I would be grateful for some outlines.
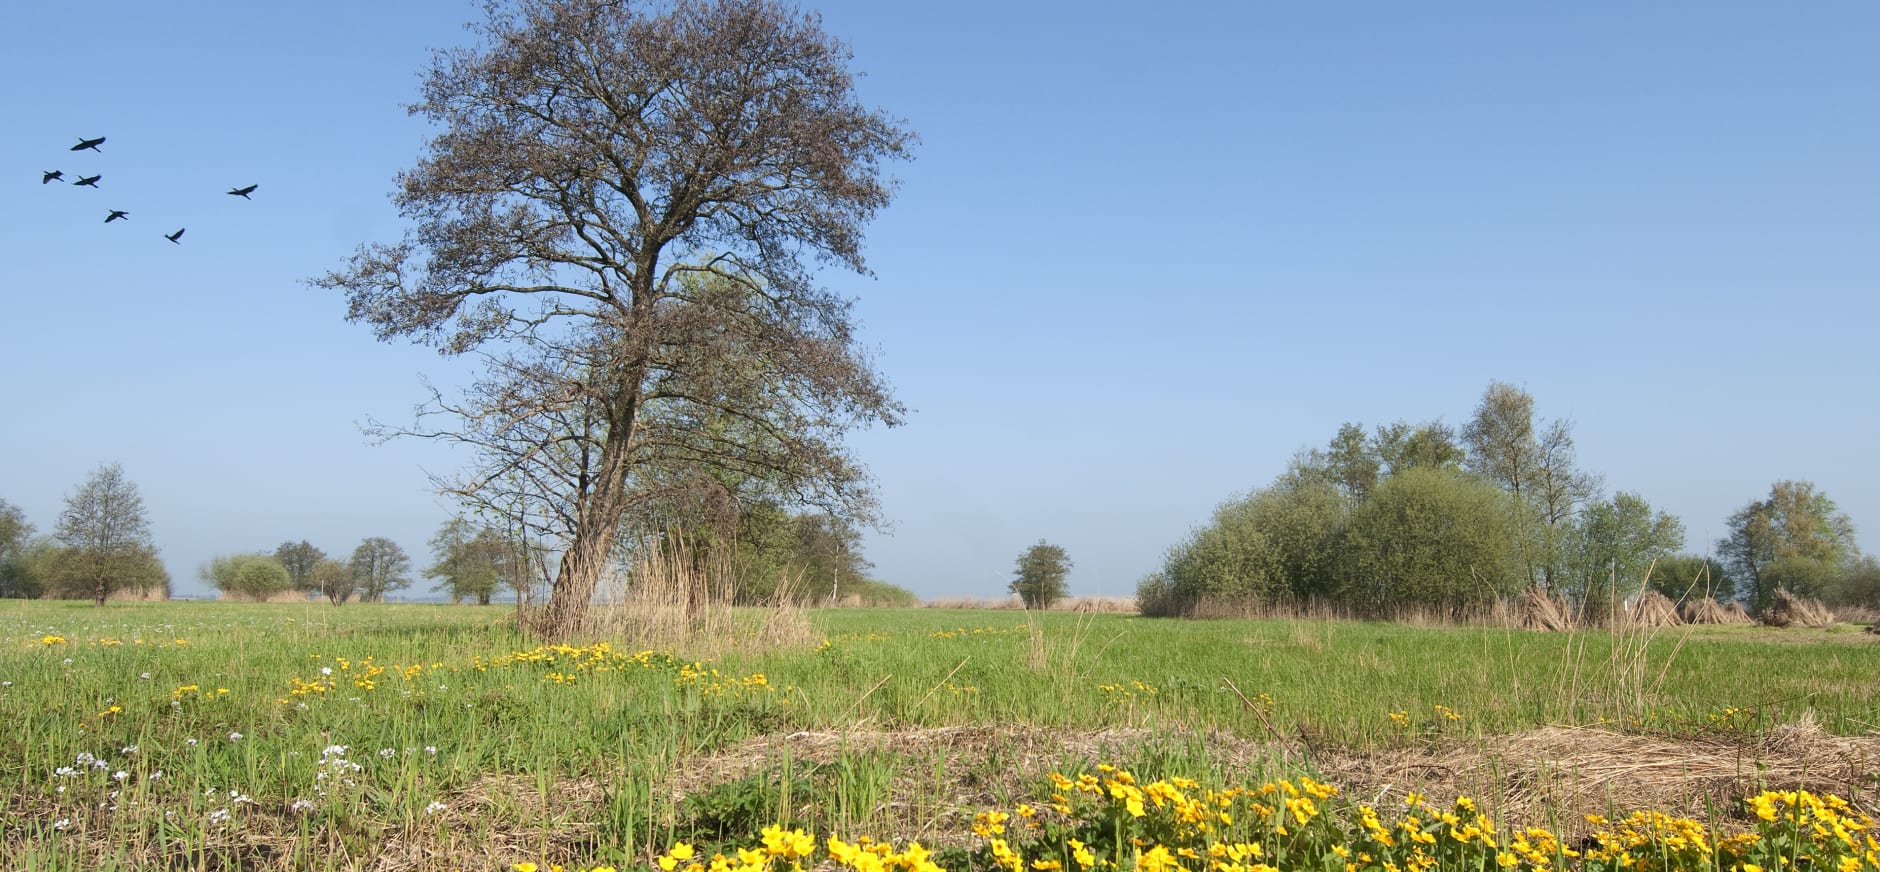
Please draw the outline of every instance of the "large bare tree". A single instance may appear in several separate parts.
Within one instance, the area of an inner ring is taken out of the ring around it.
[[[813,284],[809,267],[830,262],[863,273],[862,228],[892,197],[884,163],[906,157],[913,137],[898,120],[858,103],[845,47],[822,30],[819,20],[766,0],[681,0],[657,5],[620,0],[520,0],[489,6],[477,46],[437,53],[414,111],[441,128],[415,166],[400,175],[395,202],[416,228],[397,244],[364,246],[345,267],[313,282],[346,294],[350,319],[369,324],[381,339],[408,338],[453,354],[476,352],[488,363],[485,377],[455,398],[436,391],[427,411],[442,414],[405,431],[467,443],[477,451],[476,467],[446,488],[531,526],[563,547],[542,629],[563,636],[577,629],[635,496],[638,471],[664,464],[701,464],[763,476],[777,487],[837,503],[865,504],[865,480],[835,440],[852,425],[897,421],[902,412],[853,341],[848,301]]]

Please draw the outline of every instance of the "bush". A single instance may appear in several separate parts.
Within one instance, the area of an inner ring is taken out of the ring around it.
[[[215,557],[200,570],[200,577],[224,593],[263,602],[273,595],[293,589],[293,580],[285,566],[275,556],[259,553],[242,553]]]
[[[1352,570],[1341,593],[1346,604],[1361,609],[1378,609],[1412,604],[1447,609],[1486,604],[1516,592],[1510,545],[1515,536],[1501,491],[1481,480],[1443,469],[1408,469],[1387,478],[1353,514],[1345,539]]]

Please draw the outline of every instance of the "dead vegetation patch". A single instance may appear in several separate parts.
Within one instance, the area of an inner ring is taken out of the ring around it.
[[[1835,615],[1823,604],[1817,600],[1795,594],[1785,588],[1777,588],[1772,601],[1762,612],[1763,623],[1776,627],[1802,626],[1807,627],[1826,627],[1836,623]]]
[[[1736,812],[1738,799],[1766,789],[1806,789],[1846,796],[1865,808],[1880,779],[1880,737],[1832,737],[1807,718],[1772,729],[1759,739],[1728,735],[1685,737],[1626,734],[1595,727],[1548,726],[1519,733],[1370,751],[1312,750],[1291,742],[1258,741],[1217,733],[1193,737],[1211,768],[1231,779],[1256,781],[1305,773],[1340,786],[1349,800],[1380,805],[1399,803],[1410,790],[1426,794],[1440,806],[1464,794],[1480,801],[1507,825],[1535,825],[1575,834],[1588,830],[1585,815],[1652,809],[1705,821]],[[712,784],[754,776],[785,757],[800,765],[832,764],[847,754],[878,753],[896,757],[895,783],[883,819],[897,836],[939,845],[964,839],[973,812],[1043,796],[1048,773],[1103,762],[1133,765],[1187,739],[1152,730],[1071,731],[1051,728],[977,726],[878,732],[803,732],[759,738],[679,768],[669,789],[675,800]]]
[[[1740,603],[1733,601],[1726,605],[1708,597],[1698,597],[1685,601],[1680,607],[1681,616],[1686,623],[1698,625],[1746,625],[1754,622]]]

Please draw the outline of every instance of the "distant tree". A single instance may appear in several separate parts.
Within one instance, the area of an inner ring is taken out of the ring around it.
[[[4,557],[25,544],[33,536],[34,528],[20,508],[0,498],[0,557]]]
[[[1759,571],[1759,579],[1768,589],[1772,599],[1776,590],[1785,589],[1793,593],[1815,599],[1834,599],[1842,586],[1845,567],[1811,557],[1790,554],[1777,557],[1763,565]]]
[[[1707,597],[1722,602],[1734,601],[1737,594],[1734,580],[1721,562],[1713,558],[1689,554],[1675,554],[1660,559],[1652,568],[1649,587],[1676,601]]]
[[[1570,421],[1541,421],[1534,416],[1534,398],[1524,390],[1505,382],[1491,381],[1461,436],[1468,447],[1468,468],[1505,490],[1513,498],[1508,504],[1515,526],[1515,549],[1529,584],[1551,587],[1561,569],[1561,546],[1566,526],[1576,517],[1580,507],[1597,496],[1599,486],[1597,478],[1575,468]]]
[[[53,538],[44,535],[33,537],[14,547],[4,558],[0,558],[0,597],[32,599],[44,596],[52,591],[54,562],[62,550]]]
[[[408,588],[413,581],[410,577],[411,563],[407,554],[392,540],[381,537],[371,537],[364,540],[355,549],[348,564],[353,583],[362,601],[382,603],[387,593]]]
[[[446,591],[454,602],[470,600],[480,605],[490,605],[496,592],[506,579],[513,578],[513,550],[510,543],[499,532],[459,516],[445,522],[431,542],[435,563],[425,570],[425,576],[439,580],[434,590]]]
[[[1462,468],[1466,455],[1453,429],[1437,420],[1416,425],[1401,421],[1377,427],[1373,437],[1373,450],[1387,475],[1414,468],[1456,471]]]
[[[1412,468],[1390,475],[1352,515],[1344,536],[1350,569],[1341,587],[1341,600],[1355,608],[1384,610],[1404,604],[1448,609],[1488,602],[1513,591],[1510,546],[1512,538],[1504,494],[1478,478],[1439,469]]]
[[[1828,598],[1830,603],[1837,606],[1849,606],[1872,610],[1880,608],[1880,561],[1871,555],[1866,555],[1857,560],[1843,575],[1839,583],[1830,593]]]
[[[1859,557],[1853,523],[1826,494],[1807,481],[1777,481],[1766,499],[1754,501],[1733,513],[1726,523],[1727,536],[1718,543],[1718,554],[1743,587],[1751,611],[1760,612],[1772,600],[1776,588],[1786,581],[1809,581],[1823,578],[1829,569],[1846,569]],[[1776,574],[1766,571],[1777,561],[1785,561]],[[1813,566],[1799,561],[1813,561]]]
[[[101,607],[112,592],[125,588],[145,592],[160,588],[167,591],[169,579],[150,537],[147,514],[136,485],[126,478],[120,465],[112,464],[98,468],[67,500],[53,533],[62,547],[51,560],[51,587],[65,596],[87,596]]]
[[[1649,575],[1657,562],[1671,558],[1683,544],[1685,532],[1682,522],[1667,513],[1654,510],[1644,498],[1634,493],[1623,492],[1589,507],[1578,524],[1568,526],[1562,570],[1553,589],[1579,605],[1585,615],[1608,616],[1627,595],[1649,585]]]
[[[848,592],[844,588],[857,587],[869,579],[867,573],[872,566],[861,554],[861,531],[847,519],[828,513],[814,512],[797,515],[793,518],[795,553],[792,564],[802,568],[804,592],[813,601],[826,601]]]
[[[41,588],[38,580],[30,578],[26,568],[25,552],[33,536],[34,528],[21,509],[0,499],[0,598],[25,598],[38,596]]]
[[[1349,422],[1342,425],[1323,453],[1317,458],[1349,507],[1354,507],[1361,503],[1376,485],[1384,470],[1384,462],[1360,423]]]
[[[349,565],[332,560],[322,560],[313,568],[312,581],[316,590],[334,606],[342,606],[354,595],[358,588],[357,578]]]
[[[224,593],[263,602],[278,594],[296,589],[292,576],[280,559],[273,555],[257,552],[249,552],[214,557],[200,568],[198,576]]]
[[[1020,555],[1010,590],[1022,598],[1027,609],[1047,609],[1058,600],[1068,595],[1067,576],[1073,565],[1065,549],[1041,540]]]
[[[486,351],[487,375],[458,402],[436,397],[431,409],[457,423],[424,434],[475,446],[475,470],[446,489],[489,508],[523,496],[562,559],[542,621],[547,633],[568,635],[579,626],[603,571],[615,556],[640,469],[662,461],[755,471],[835,503],[856,504],[867,483],[838,440],[852,425],[898,420],[901,411],[854,342],[848,303],[809,281],[812,261],[863,269],[862,227],[893,195],[883,164],[907,156],[913,137],[899,121],[858,101],[847,50],[812,17],[764,0],[708,0],[662,4],[521,0],[489,6],[478,47],[437,55],[413,111],[434,124],[437,133],[417,166],[401,175],[397,205],[418,227],[403,243],[365,247],[343,268],[314,282],[346,295],[351,319],[368,323],[381,339],[408,338],[455,354]],[[740,422],[730,434],[705,425],[719,410]],[[762,365],[725,366],[734,357]]]
[[[297,543],[291,541],[280,543],[273,555],[289,574],[292,589],[310,593],[318,593],[319,586],[313,572],[327,557],[324,551],[303,540]]]

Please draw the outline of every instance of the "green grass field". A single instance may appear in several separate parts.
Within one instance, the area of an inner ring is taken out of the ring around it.
[[[644,866],[674,842],[730,847],[774,823],[826,834],[965,844],[975,811],[1043,799],[1049,771],[1086,772],[1106,760],[1154,778],[1182,776],[1220,787],[1301,775],[1352,779],[1385,760],[1422,759],[1550,729],[1585,728],[1619,746],[1644,740],[1755,754],[1783,729],[1801,721],[1826,738],[1863,735],[1880,723],[1880,640],[1847,626],[1825,631],[1709,628],[1563,634],[1324,621],[1166,621],[1117,616],[999,611],[833,610],[807,613],[809,643],[775,649],[738,631],[654,651],[607,643],[544,648],[513,630],[513,612],[502,608],[165,603],[124,605],[0,603],[0,779],[10,785],[2,847],[13,868],[507,868],[519,862]]]

